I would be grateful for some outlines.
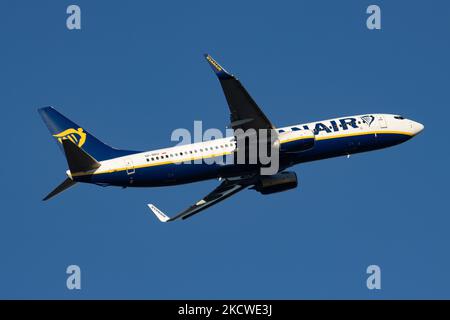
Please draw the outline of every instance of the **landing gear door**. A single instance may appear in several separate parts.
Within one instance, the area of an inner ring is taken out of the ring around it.
[[[124,160],[125,162],[125,164],[127,175],[131,175],[135,173],[135,170],[134,165],[132,159],[128,158]]]
[[[380,115],[379,115],[377,117],[380,128],[387,128],[386,118],[385,120],[384,116]]]

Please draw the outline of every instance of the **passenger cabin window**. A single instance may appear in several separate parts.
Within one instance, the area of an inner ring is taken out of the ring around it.
[[[294,131],[300,131],[301,129],[297,127],[292,127],[291,130]]]

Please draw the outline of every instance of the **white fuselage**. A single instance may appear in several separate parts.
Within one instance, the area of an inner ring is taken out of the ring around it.
[[[395,115],[385,114],[368,114],[332,119],[309,123],[277,128],[280,144],[303,138],[310,131],[314,134],[317,148],[313,148],[313,152],[300,153],[293,158],[292,164],[302,162],[302,156],[308,161],[316,160],[347,153],[353,153],[377,149],[402,142],[407,139],[370,146],[364,145],[355,138],[364,137],[364,143],[368,145],[367,136],[374,140],[380,136],[394,138],[398,136],[411,137],[419,133],[423,128],[422,124]],[[93,171],[76,174],[80,177],[87,175],[97,177],[92,182],[102,184],[109,184],[106,178],[104,182],[100,177],[119,173],[133,184],[140,185],[137,180],[146,176],[150,179],[154,179],[154,175],[147,174],[139,176],[138,172],[144,169],[159,168],[169,165],[190,163],[191,165],[200,164],[204,166],[208,159],[231,155],[236,149],[235,137],[226,137],[226,138],[142,152],[122,157],[101,161],[101,167]],[[177,181],[177,174],[180,170],[176,168],[168,171],[167,175],[156,175],[157,179]],[[199,175],[200,180],[214,177],[214,171],[205,176]],[[186,180],[181,176],[179,183],[195,181],[192,177]],[[353,149],[349,148],[349,144],[353,144]],[[357,149],[359,143],[361,150]],[[209,171],[205,167],[204,171]]]

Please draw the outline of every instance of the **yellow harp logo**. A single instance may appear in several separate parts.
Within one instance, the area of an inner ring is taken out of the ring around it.
[[[78,146],[78,147],[82,147],[86,140],[86,134],[81,127],[76,130],[72,128],[71,128],[59,133],[52,136],[55,136],[61,144],[63,139],[68,139]]]

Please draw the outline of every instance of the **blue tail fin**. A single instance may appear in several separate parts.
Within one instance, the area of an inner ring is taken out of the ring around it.
[[[124,156],[135,153],[138,151],[121,150],[115,149],[105,144],[96,138],[83,128],[65,117],[53,108],[51,107],[38,108],[38,111],[53,137],[54,137],[63,152],[62,141],[64,139],[69,139],[79,147],[96,159],[96,160],[101,161],[113,158]]]

